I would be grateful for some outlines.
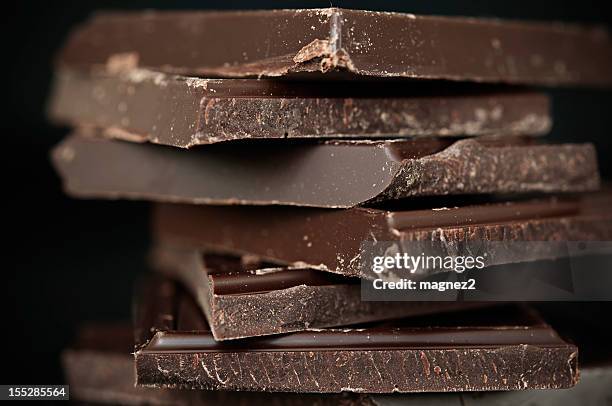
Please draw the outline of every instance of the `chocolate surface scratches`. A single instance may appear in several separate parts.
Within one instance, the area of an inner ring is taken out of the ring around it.
[[[409,83],[364,83],[357,86],[350,82],[317,82],[303,83],[261,79],[203,79],[173,76],[140,69],[113,74],[86,74],[73,70],[61,70],[57,73],[49,112],[56,121],[72,125],[103,128],[103,136],[134,141],[144,141],[187,148],[195,145],[240,139],[281,138],[323,138],[328,137],[393,138],[413,136],[472,136],[489,134],[522,135],[547,133],[551,126],[548,98],[543,94],[516,90],[460,86],[429,86],[426,90]]]
[[[358,329],[320,330],[223,342],[215,341],[207,328],[205,320],[190,298],[180,292],[173,283],[163,281],[144,286],[136,318],[137,344],[135,355],[137,384],[141,386],[179,388],[333,393],[342,391],[372,393],[458,391],[475,391],[564,388],[573,386],[577,380],[577,348],[564,341],[548,326],[532,315],[512,308],[496,311],[490,322],[491,314],[477,312],[446,318],[439,316],[429,319],[411,319],[397,325],[382,325]]]
[[[511,250],[512,244],[503,245],[498,242],[531,241],[612,241],[612,214],[609,209],[612,202],[612,194],[607,191],[580,196],[551,197],[522,201],[413,210],[384,210],[365,208],[356,208],[348,210],[332,210],[285,207],[222,207],[164,204],[156,206],[154,213],[154,232],[158,240],[179,243],[187,246],[214,249],[224,252],[249,253],[274,261],[354,276],[374,278],[374,274],[363,274],[360,265],[362,243],[381,241],[438,241],[442,249],[448,247],[448,255],[468,255],[460,249],[470,249],[470,243],[475,242],[494,259],[498,253],[506,264],[553,258],[558,252],[544,252],[540,244],[533,244],[533,252],[526,249],[532,246],[523,244],[517,254]],[[497,265],[491,260],[488,265]]]
[[[253,258],[210,254],[195,250],[160,244],[154,251],[155,268],[166,275],[181,281],[193,295],[200,308],[204,311],[215,340],[226,340],[299,331],[314,328],[340,326],[483,306],[483,304],[472,302],[362,302],[359,279],[344,277],[335,274],[304,268],[289,268],[259,261]]]
[[[81,197],[132,198],[168,202],[207,204],[291,205],[336,208],[346,208],[374,201],[388,201],[406,197],[469,194],[589,191],[598,188],[599,182],[595,151],[591,144],[538,145],[524,139],[462,140],[454,142],[438,139],[370,142],[366,141],[329,141],[321,143],[296,144],[267,142],[211,145],[188,151],[152,145],[143,145],[92,137],[71,136],[53,150],[53,161],[64,180],[67,193]]]
[[[181,12],[99,13],[72,33],[58,60],[60,66],[87,68],[98,65],[118,69],[141,67],[175,73],[210,77],[279,76],[294,72],[326,72],[341,71],[365,76],[394,77],[551,85],[612,85],[612,45],[605,29],[546,23],[517,22],[482,19],[416,16],[411,14],[349,10],[330,8],[326,9],[219,12]]]
[[[573,388],[556,391],[541,391],[479,392],[406,394],[362,394],[350,393],[332,394],[278,393],[231,391],[203,391],[134,387],[134,363],[131,344],[124,346],[102,344],[118,342],[123,337],[129,337],[129,343],[133,341],[133,331],[128,324],[123,326],[103,324],[87,326],[83,331],[88,335],[96,335],[96,341],[83,344],[77,341],[77,346],[63,352],[62,363],[72,400],[98,404],[129,405],[214,406],[227,404],[246,406],[250,405],[305,406],[395,406],[399,403],[408,406],[421,406],[425,404],[438,403],[450,406],[481,406],[491,404],[521,404],[529,402],[539,405],[576,405],[598,406],[606,402],[612,382],[612,367],[605,365],[597,367],[580,365],[580,380]]]

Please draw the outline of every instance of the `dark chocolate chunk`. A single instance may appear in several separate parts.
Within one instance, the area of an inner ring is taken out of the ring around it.
[[[414,136],[449,136],[494,134],[515,135],[544,134],[550,129],[549,104],[546,95],[531,92],[468,89],[456,91],[450,90],[457,86],[446,86],[449,90],[425,92],[417,90],[418,86],[378,83],[356,86],[352,83],[299,83],[273,80],[237,79],[204,79],[170,76],[160,73],[137,69],[114,75],[104,74],[85,74],[70,70],[58,71],[51,106],[51,115],[55,120],[73,125],[102,127],[104,136],[134,141],[144,141],[182,147],[240,139],[263,138],[318,138],[331,137],[392,138]]]
[[[129,343],[133,342],[132,331],[129,325],[120,326],[103,324],[97,324],[85,328],[84,334],[96,337],[94,342],[77,342],[77,347],[65,351],[62,355],[62,363],[71,391],[72,400],[102,404],[127,405],[139,405],[148,404],[182,406],[215,406],[221,404],[244,405],[289,405],[348,406],[358,405],[377,406],[395,406],[399,404],[409,406],[419,406],[432,403],[453,406],[480,406],[492,404],[522,404],[526,402],[538,406],[576,405],[597,406],[604,404],[609,398],[609,389],[612,384],[612,368],[609,363],[597,366],[585,365],[582,361],[582,347],[580,353],[581,361],[580,380],[573,388],[555,391],[523,391],[475,393],[434,393],[402,395],[398,394],[387,395],[347,393],[339,394],[302,394],[223,391],[200,391],[134,387],[134,364],[131,345],[116,345],[129,335]],[[596,352],[602,347],[594,347],[589,350]],[[586,333],[595,331],[589,328]]]
[[[113,68],[132,68],[137,66],[174,73],[208,76],[215,75],[229,77],[254,76],[278,76],[293,72],[319,72],[342,71],[366,76],[461,80],[483,82],[500,82],[551,85],[612,85],[612,46],[605,29],[559,24],[503,21],[483,19],[417,16],[410,14],[375,12],[331,8],[326,9],[222,12],[185,12],[105,13],[96,15],[71,35],[59,58],[59,65],[86,68],[95,65],[106,65]]]
[[[372,278],[377,275],[363,272],[360,263],[363,242],[390,241],[436,241],[453,256],[470,254],[459,249],[470,249],[469,242],[478,242],[494,259],[498,250],[505,262],[487,262],[487,265],[552,259],[563,253],[543,251],[540,244],[522,244],[516,255],[511,251],[512,245],[498,242],[532,241],[612,241],[612,214],[609,209],[612,204],[612,193],[606,192],[576,196],[553,197],[519,201],[417,210],[385,210],[369,208],[357,208],[346,210],[334,210],[288,207],[223,207],[165,204],[157,205],[154,216],[154,232],[159,240],[226,252],[254,254],[264,259],[353,276]]]
[[[204,389],[333,393],[342,391],[370,393],[459,391],[490,391],[565,388],[573,386],[578,380],[576,347],[563,341],[552,329],[532,314],[509,309],[486,313],[406,321],[402,324],[375,326],[357,329],[320,330],[221,342],[215,341],[207,328],[205,320],[191,299],[170,282],[162,281],[145,286],[141,292],[136,324],[140,326],[135,355],[137,382],[139,386]],[[164,325],[149,324],[151,320],[164,320]],[[166,309],[159,307],[160,301],[169,305]]]
[[[62,142],[53,152],[54,164],[64,179],[68,193],[82,197],[132,198],[204,204],[219,204],[294,205],[339,208],[345,208],[373,201],[393,200],[405,197],[441,195],[573,191],[597,190],[599,182],[595,152],[591,144],[534,145],[527,139],[462,140],[454,142],[436,139],[385,141],[330,141],[311,144],[246,143],[213,145],[188,151],[152,145],[141,145],[92,137],[73,136]]]
[[[216,255],[174,246],[158,246],[154,252],[155,267],[163,273],[182,282],[187,287],[206,316],[215,340],[225,340],[306,330],[310,328],[332,327],[447,311],[452,311],[485,305],[477,302],[374,302],[361,301],[360,280],[311,269],[282,267],[278,265],[254,260],[245,263],[245,258],[226,255]]]

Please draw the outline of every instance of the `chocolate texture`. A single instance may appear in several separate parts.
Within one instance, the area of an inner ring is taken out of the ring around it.
[[[512,309],[496,312],[494,321],[488,320],[491,315],[479,313],[458,317],[410,320],[404,325],[383,325],[356,329],[320,330],[218,343],[207,330],[205,319],[193,301],[169,281],[161,281],[144,286],[139,296],[142,301],[136,313],[136,349],[135,356],[137,384],[141,386],[178,388],[333,393],[342,391],[367,393],[512,390],[566,388],[577,383],[577,348],[563,341],[549,326],[531,314]]]
[[[398,404],[412,406],[434,403],[452,406],[478,406],[492,404],[522,404],[526,402],[536,406],[580,405],[597,406],[605,403],[609,396],[609,389],[612,384],[612,369],[608,363],[597,366],[584,364],[582,346],[580,353],[580,380],[573,388],[556,391],[522,391],[475,393],[464,392],[460,393],[395,394],[387,395],[346,393],[340,394],[303,394],[225,391],[202,391],[144,388],[134,386],[134,363],[132,354],[133,332],[130,325],[93,324],[83,328],[75,346],[63,352],[62,361],[64,371],[71,389],[71,399],[82,402],[93,402],[97,404],[134,405],[148,404],[182,406],[211,406],[221,404],[244,405],[263,404],[283,405],[340,406],[365,405],[370,406],[394,406]],[[595,346],[587,348],[595,353],[608,344],[602,341],[602,347]],[[585,336],[594,329],[588,327]],[[82,336],[89,337],[83,342]]]
[[[265,79],[204,79],[174,76],[140,69],[112,74],[86,74],[73,70],[62,70],[57,73],[49,114],[57,121],[71,125],[103,128],[102,134],[109,137],[142,142],[146,141],[186,148],[198,145],[238,139],[281,138],[392,138],[414,136],[470,136],[490,134],[521,135],[546,133],[551,127],[548,98],[542,94],[531,92],[448,85],[441,91],[439,85],[420,88],[414,84],[382,83],[366,83],[356,86],[349,82],[300,83]]]
[[[193,12],[102,13],[95,16],[72,33],[58,59],[58,65],[87,69],[93,66],[107,66],[115,69],[141,67],[181,74],[234,77],[253,76],[279,76],[294,72],[347,72],[363,76],[496,82],[548,85],[610,85],[612,81],[612,46],[607,32],[603,29],[560,24],[503,21],[483,19],[417,16],[408,14],[328,8],[324,9],[219,12]]]
[[[542,244],[522,244],[518,253],[511,250],[515,241],[612,241],[612,215],[609,209],[612,199],[610,191],[577,196],[568,195],[508,202],[410,210],[408,202],[393,210],[358,208],[347,210],[333,210],[287,207],[222,207],[167,204],[157,205],[154,212],[154,233],[157,240],[217,251],[252,254],[274,262],[367,278],[377,278],[373,273],[365,273],[360,264],[364,242],[384,242],[435,241],[452,256],[469,255],[472,242],[493,258],[503,258],[502,262],[489,261],[486,265],[494,265],[556,258],[559,252],[542,250]]]
[[[203,148],[187,151],[152,145],[141,145],[92,137],[72,136],[60,143],[52,153],[53,163],[64,179],[68,194],[81,197],[131,198],[161,201],[209,204],[292,205],[337,208],[346,208],[370,202],[394,200],[407,197],[471,194],[588,191],[598,189],[599,181],[595,150],[591,144],[538,145],[523,138],[477,140],[467,139],[454,142],[438,139],[390,141],[330,141],[313,144],[248,143],[211,145]]]
[[[485,305],[477,302],[372,302],[362,301],[359,280],[311,269],[282,267],[278,265],[259,261],[253,258],[211,254],[176,246],[160,245],[153,252],[155,268],[167,276],[180,280],[193,295],[195,300],[205,315],[215,340],[226,340],[299,331],[315,328],[330,327],[384,320],[447,311],[453,311]]]

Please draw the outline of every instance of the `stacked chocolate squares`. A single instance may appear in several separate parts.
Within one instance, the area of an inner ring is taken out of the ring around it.
[[[136,295],[134,332],[118,325],[84,329],[81,349],[67,352],[65,361],[72,394],[93,401],[215,404],[219,402],[368,403],[376,396],[337,393],[511,391],[570,388],[578,381],[578,350],[529,309],[515,306],[488,308],[484,303],[442,302],[362,301],[360,281],[373,277],[359,264],[364,241],[438,241],[459,246],[461,241],[612,241],[612,195],[601,191],[594,147],[587,143],[559,144],[542,142],[552,125],[548,95],[523,86],[612,86],[612,44],[603,30],[568,26],[331,9],[238,12],[156,12],[96,15],[72,33],[59,57],[50,109],[53,119],[74,126],[76,131],[53,150],[53,161],[70,195],[83,198],[142,199],[155,201],[153,264],[159,275],[144,283]],[[549,259],[536,249],[527,257],[513,257],[514,262]],[[250,392],[311,392],[309,396]],[[128,358],[133,343],[135,359]]]

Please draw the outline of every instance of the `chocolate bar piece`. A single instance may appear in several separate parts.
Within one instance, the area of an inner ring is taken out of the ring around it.
[[[154,251],[155,267],[164,274],[181,281],[192,293],[198,305],[204,312],[215,340],[225,340],[306,330],[310,328],[318,328],[339,326],[447,311],[452,311],[485,305],[477,302],[373,302],[361,301],[361,293],[358,279],[310,269],[287,268],[274,264],[262,262],[253,258],[211,254],[175,246],[159,246]]]
[[[81,330],[80,336],[91,337],[95,340],[79,340],[76,347],[66,350],[62,355],[62,364],[70,387],[72,400],[119,405],[139,405],[146,404],[184,406],[215,406],[221,404],[248,405],[272,405],[365,406],[395,406],[399,403],[408,406],[418,406],[431,403],[453,406],[476,406],[494,404],[504,404],[508,405],[528,403],[535,406],[578,405],[598,406],[604,404],[609,397],[609,389],[612,385],[612,368],[609,364],[585,365],[580,350],[580,380],[573,388],[556,391],[527,391],[463,393],[392,394],[388,395],[347,393],[339,394],[303,394],[226,391],[200,391],[134,387],[134,363],[132,354],[133,331],[129,325],[95,324]],[[117,345],[124,342],[123,337],[127,337],[126,345]],[[594,352],[603,348],[593,347]]]
[[[140,69],[112,75],[101,73],[86,74],[73,70],[58,71],[51,104],[51,116],[58,121],[77,126],[92,126],[104,128],[103,134],[109,137],[163,144],[187,148],[195,145],[240,139],[263,138],[304,138],[341,137],[386,138],[416,136],[445,136],[499,134],[544,134],[550,129],[549,104],[546,95],[531,92],[483,90],[456,86],[466,90],[419,91],[418,86],[400,85],[396,83],[374,83],[357,86],[351,83],[299,83],[273,80],[235,79],[204,79],[172,76]]]
[[[333,393],[343,391],[368,393],[513,390],[565,388],[573,386],[577,381],[577,348],[565,342],[548,326],[532,315],[512,309],[467,315],[417,320],[409,319],[402,325],[383,325],[352,329],[320,330],[221,342],[216,342],[207,328],[205,319],[190,297],[181,293],[173,282],[159,281],[145,286],[138,296],[142,301],[136,315],[137,341],[135,356],[137,384],[141,386],[204,389]]]
[[[512,258],[511,245],[498,242],[531,241],[612,241],[612,214],[609,209],[612,202],[612,193],[607,191],[582,196],[553,197],[509,202],[408,210],[386,210],[370,208],[355,208],[347,210],[333,210],[287,207],[222,207],[167,204],[157,205],[154,212],[154,233],[159,241],[223,252],[251,254],[276,262],[371,279],[379,277],[361,268],[360,261],[364,242],[406,241],[433,241],[448,249],[448,256],[469,255],[470,242],[478,242],[480,248],[490,255],[489,265],[557,258],[558,252],[543,251],[541,244],[522,244],[516,257]],[[492,262],[498,255],[508,262]]]
[[[612,46],[605,29],[567,25],[461,18],[417,16],[410,14],[375,12],[331,8],[326,9],[219,12],[182,12],[108,13],[98,14],[71,34],[59,58],[59,65],[86,68],[97,65],[118,68],[144,67],[173,73],[207,76],[241,77],[246,76],[279,76],[294,72],[321,72],[340,71],[375,77],[401,77],[415,79],[440,79],[549,85],[612,85]]]
[[[519,201],[417,210],[384,210],[368,208],[358,208],[341,211],[302,208],[230,207],[213,207],[185,205],[157,205],[154,217],[154,231],[160,241],[175,242],[189,246],[226,252],[253,254],[271,261],[367,278],[376,278],[374,274],[365,272],[360,263],[364,242],[382,242],[386,241],[409,242],[429,241],[438,242],[442,250],[446,247],[449,255],[469,255],[470,242],[476,242],[490,257],[487,266],[557,258],[565,253],[557,251],[544,251],[541,244],[521,244],[514,258],[511,243],[519,241],[609,241],[612,236],[612,216],[608,210],[612,195],[607,191],[598,194],[546,198]],[[504,261],[493,262],[498,258]]]
[[[599,184],[595,151],[591,144],[533,145],[528,139],[462,140],[454,142],[439,139],[391,141],[331,141],[314,144],[287,144],[253,143],[210,145],[205,148],[188,151],[151,145],[140,145],[91,137],[71,136],[52,151],[54,164],[64,179],[68,193],[82,197],[124,197],[162,201],[210,204],[296,205],[321,207],[344,208],[374,201],[394,200],[405,197],[439,195],[571,191],[595,190]]]

